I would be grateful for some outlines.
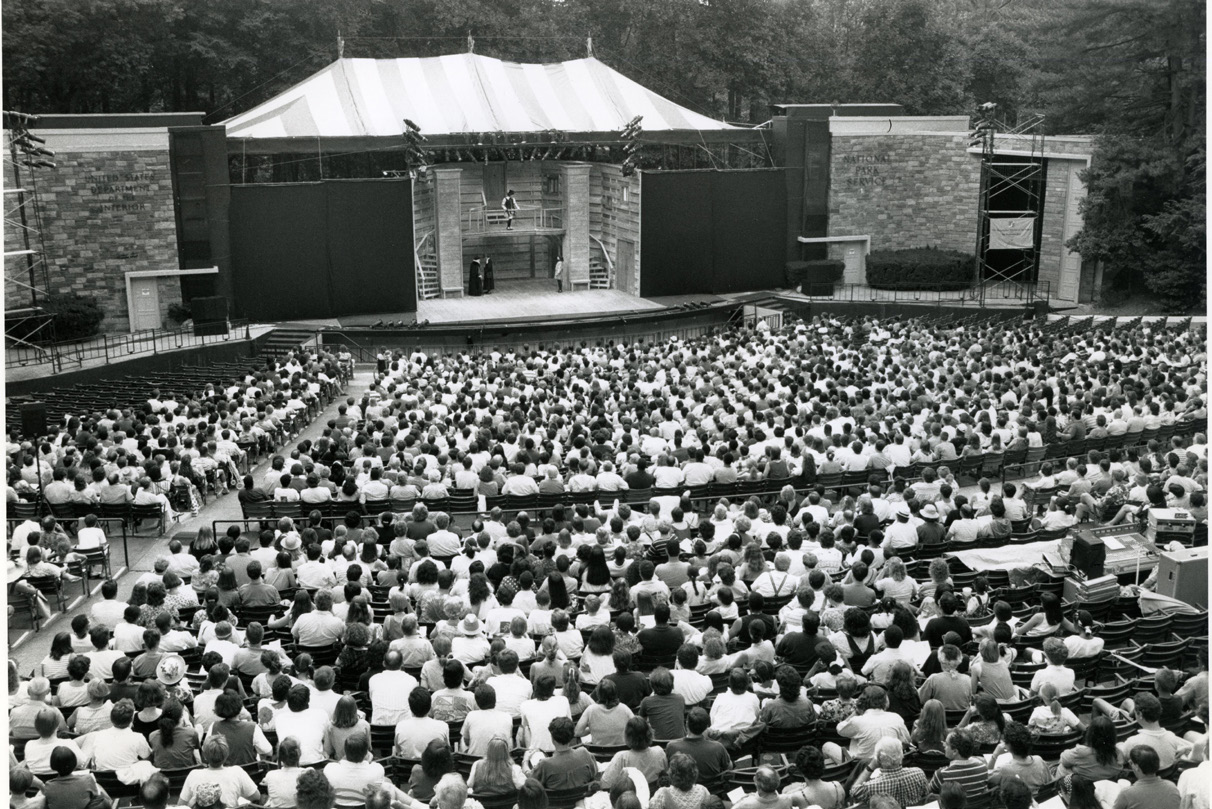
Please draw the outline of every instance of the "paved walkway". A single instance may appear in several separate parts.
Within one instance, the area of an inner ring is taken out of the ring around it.
[[[113,572],[119,584],[119,599],[127,599],[140,575],[153,569],[156,559],[167,554],[171,538],[180,532],[196,532],[198,528],[215,520],[237,520],[243,518],[236,493],[232,492],[207,502],[197,517],[189,517],[170,527],[167,534],[158,538],[148,536],[130,538],[128,544],[130,556],[129,567],[124,563],[121,536],[110,537]],[[19,671],[25,675],[48,654],[53,635],[70,630],[70,622],[77,614],[84,614],[99,597],[100,581],[93,579],[91,594],[86,598],[82,593],[82,584],[76,583],[64,585],[70,602],[67,611],[54,614],[50,622],[43,624],[40,632],[33,632],[24,618],[17,620],[18,627],[7,626],[9,657],[17,662]],[[338,397],[295,440],[292,445],[306,439],[316,440],[320,436],[328,421],[337,415],[337,407],[346,397]],[[372,368],[368,365],[358,369],[345,392],[350,395],[358,395],[369,386],[372,375]],[[252,473],[257,480],[268,470],[270,463],[268,458],[261,461]]]

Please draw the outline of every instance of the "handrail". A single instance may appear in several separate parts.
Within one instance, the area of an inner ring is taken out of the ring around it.
[[[615,288],[615,272],[613,262],[603,242],[596,237],[590,234],[590,239],[594,242],[596,242],[604,257],[606,262],[608,275],[608,287],[611,289]]]
[[[423,269],[419,255],[422,247],[429,238],[434,235],[435,231],[428,231],[419,241],[414,244],[414,264],[416,279],[416,283],[418,296],[420,296]]]
[[[92,359],[104,359],[107,363],[114,359],[144,353],[160,354],[161,349],[166,351],[230,341],[234,339],[251,339],[248,320],[228,320],[225,333],[214,335],[195,335],[193,328],[155,329],[116,335],[104,334],[84,341],[65,341],[39,346],[36,351],[18,346],[5,346],[5,368],[25,367],[49,364],[56,369],[62,368],[64,362],[79,363]],[[215,338],[208,342],[207,337]]]
[[[539,206],[535,207],[518,208],[514,212],[515,223],[519,221],[534,221],[534,227],[557,228],[562,227],[562,206],[547,207]],[[478,205],[467,208],[466,227],[469,232],[481,232],[487,230],[489,213],[497,213],[503,218],[506,212],[494,206]]]

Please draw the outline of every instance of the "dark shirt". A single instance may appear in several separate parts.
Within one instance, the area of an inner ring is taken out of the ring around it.
[[[1183,716],[1184,710],[1184,703],[1181,697],[1171,695],[1167,697],[1159,697],[1162,709],[1160,723],[1164,726],[1176,722]]]
[[[258,488],[251,489],[240,489],[238,492],[238,500],[241,504],[248,503],[255,503],[268,501],[270,497],[267,493]]]
[[[790,632],[780,640],[776,649],[777,655],[790,665],[798,669],[809,669],[817,662],[817,656],[815,646],[821,639],[819,635],[808,636],[801,632]]]
[[[585,786],[598,779],[597,763],[591,754],[582,746],[566,751],[557,751],[539,762],[531,773],[531,777],[540,782],[546,790],[559,790]]]
[[[919,544],[925,546],[942,544],[947,530],[937,521],[927,521],[917,527],[917,532]]]
[[[86,809],[93,800],[101,795],[101,789],[91,772],[75,772],[67,776],[61,776],[45,781],[43,790],[47,806],[56,809]]]
[[[631,490],[652,488],[655,483],[655,477],[646,471],[642,470],[636,470],[624,478]]]
[[[683,753],[691,757],[698,767],[700,780],[710,779],[732,769],[732,761],[724,745],[716,741],[700,737],[680,739],[670,742],[665,750],[670,758],[676,753]]]
[[[948,632],[955,632],[960,635],[962,642],[966,644],[972,640],[972,632],[967,620],[962,617],[954,615],[950,616],[942,615],[929,620],[923,634],[923,639],[929,642],[932,647],[942,646],[944,635]]]
[[[648,677],[637,672],[632,672],[620,673],[616,672],[608,675],[604,678],[612,681],[615,685],[618,698],[621,703],[627,705],[633,712],[637,712],[641,701],[652,692]]]
[[[673,626],[665,625],[660,625],[642,630],[636,635],[645,654],[652,657],[666,657],[675,655],[684,642],[685,637],[681,630]]]
[[[872,589],[861,583],[841,585],[844,595],[844,602],[847,606],[860,607],[868,607],[876,603],[878,599],[875,593]]]
[[[662,695],[652,694],[641,700],[638,714],[648,719],[654,739],[677,739],[685,736],[685,715],[686,711],[685,700],[677,694]]]
[[[767,631],[764,637],[768,640],[773,640],[777,635],[777,624],[772,616],[762,614],[751,614],[744,616],[741,620],[741,624],[740,629],[736,636],[739,643],[746,646],[751,644],[752,640],[749,633],[749,627],[752,622],[756,620],[760,620],[767,625]]]

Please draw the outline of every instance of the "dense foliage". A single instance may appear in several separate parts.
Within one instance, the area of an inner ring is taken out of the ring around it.
[[[96,335],[105,314],[94,298],[71,293],[49,295],[41,300],[42,306],[49,312],[54,314],[55,340],[60,341],[78,340]]]
[[[304,78],[335,58],[341,36],[346,57],[431,56],[465,50],[473,36],[475,52],[518,61],[551,61],[583,57],[591,35],[595,55],[620,72],[691,109],[734,122],[756,124],[769,120],[772,102],[898,102],[910,115],[959,114],[991,100],[1011,124],[1020,113],[1044,113],[1049,133],[1100,135],[1085,226],[1074,242],[1086,258],[1100,261],[1116,284],[1144,283],[1160,295],[1202,306],[1205,82],[1205,4],[1199,0],[392,0],[7,0],[2,5],[4,108],[63,113],[202,110],[210,123],[245,110]]]
[[[899,250],[877,251],[870,253],[866,259],[866,279],[870,286],[887,289],[915,289],[946,290],[963,289],[971,285],[975,271],[975,256],[956,251],[926,247]]]

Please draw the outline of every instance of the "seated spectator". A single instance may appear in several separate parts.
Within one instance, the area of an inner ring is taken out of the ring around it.
[[[1003,740],[993,752],[993,766],[990,776],[990,784],[995,787],[1007,780],[1017,780],[1025,784],[1031,791],[1033,795],[1043,786],[1054,780],[1051,770],[1041,757],[1030,754],[1033,744],[1032,735],[1027,727],[1017,722],[1008,722],[1003,733]],[[1002,755],[1004,750],[1009,755]]]
[[[901,742],[894,738],[884,738],[875,743],[873,760],[858,777],[851,789],[851,799],[858,801],[864,801],[875,795],[887,795],[896,799],[901,806],[912,806],[922,803],[929,790],[927,779],[920,767],[903,767],[903,752]]]

